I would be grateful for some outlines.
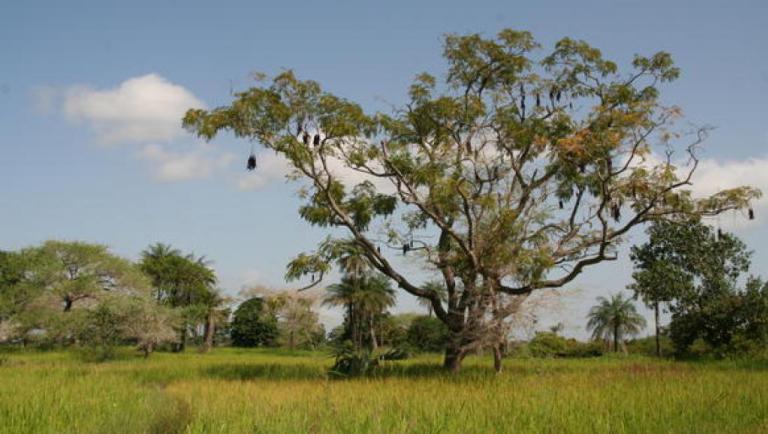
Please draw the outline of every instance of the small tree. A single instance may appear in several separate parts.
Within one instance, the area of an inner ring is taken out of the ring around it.
[[[665,222],[661,221],[653,224],[648,228],[649,240],[645,245],[632,247],[630,257],[634,263],[635,269],[632,276],[635,281],[627,287],[634,291],[636,297],[640,297],[646,305],[653,308],[654,316],[656,351],[657,356],[661,356],[660,329],[660,307],[692,289],[693,281],[691,274],[682,272],[680,258],[674,258],[675,254],[681,247],[698,243],[702,240],[685,227],[696,222],[682,223]]]
[[[592,331],[592,338],[595,340],[604,340],[607,342],[613,341],[613,352],[618,352],[621,346],[626,351],[624,347],[624,339],[637,334],[645,327],[646,321],[637,311],[631,299],[623,298],[625,297],[620,293],[611,296],[609,300],[603,297],[597,297],[598,304],[591,309],[588,315],[588,320],[587,329]]]
[[[260,298],[251,298],[238,306],[234,313],[231,329],[232,345],[242,347],[271,346],[275,344],[278,335],[277,320],[274,315],[270,313],[265,309],[264,300]]]
[[[616,247],[633,227],[655,220],[691,215],[714,215],[726,210],[746,208],[760,193],[748,186],[725,190],[706,198],[694,198],[689,188],[698,161],[696,148],[706,138],[706,128],[688,134],[674,126],[682,110],[661,104],[659,87],[680,75],[669,54],[661,52],[648,57],[636,56],[626,73],[586,42],[563,38],[549,54],[537,55],[538,45],[530,33],[505,29],[493,40],[476,34],[446,36],[444,54],[448,66],[444,84],[428,73],[418,75],[409,92],[409,101],[391,114],[368,114],[357,104],[322,90],[317,82],[300,80],[289,70],[268,82],[235,95],[233,104],[211,110],[189,109],[183,121],[186,127],[208,140],[223,130],[262,144],[285,158],[293,170],[291,177],[302,180],[300,216],[314,226],[344,228],[348,238],[329,238],[313,252],[301,254],[289,265],[288,279],[324,274],[349,246],[362,253],[370,265],[412,295],[430,300],[436,316],[452,331],[443,366],[456,372],[467,353],[487,343],[487,335],[498,335],[498,324],[521,306],[519,298],[545,288],[559,288],[574,280],[585,268],[616,258]],[[413,281],[392,258],[392,247],[441,277],[449,295],[445,302]],[[677,167],[671,149],[680,143],[690,165]],[[654,144],[667,152],[658,159],[652,153]]]
[[[367,274],[357,276],[345,275],[339,284],[330,285],[327,289],[327,294],[323,303],[332,306],[343,306],[345,310],[345,324],[347,335],[352,341],[357,350],[361,349],[366,342],[370,344],[370,348],[375,351],[378,347],[378,342],[376,330],[376,321],[386,310],[394,305],[396,300],[394,291],[390,286],[388,278],[379,274]]]
[[[635,282],[631,287],[644,297],[656,297],[665,300],[672,315],[669,327],[670,336],[678,353],[687,353],[697,339],[701,344],[696,352],[712,351],[718,354],[746,351],[742,347],[761,347],[768,339],[763,336],[765,317],[760,313],[765,305],[763,284],[759,279],[749,278],[744,281],[751,264],[751,253],[743,242],[731,234],[716,230],[696,220],[689,220],[679,224],[659,222],[650,228],[648,242],[632,249],[636,270],[634,274]]]

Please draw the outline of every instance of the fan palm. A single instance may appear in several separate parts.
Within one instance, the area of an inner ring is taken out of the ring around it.
[[[330,306],[343,306],[346,310],[345,314],[348,331],[354,343],[358,348],[362,346],[363,336],[363,327],[369,327],[372,349],[378,348],[375,327],[376,317],[395,304],[395,293],[386,277],[377,274],[373,275],[366,274],[357,276],[345,275],[340,283],[328,286],[327,291],[323,304]]]
[[[598,304],[591,308],[588,315],[587,329],[592,331],[592,336],[594,340],[602,339],[606,341],[613,341],[613,348],[615,352],[619,352],[619,346],[625,337],[638,334],[646,325],[645,319],[638,313],[634,304],[630,298],[626,298],[621,294],[615,294],[608,299],[601,297],[597,297]]]
[[[446,302],[448,297],[447,289],[442,283],[435,281],[430,281],[423,285],[423,289],[437,294],[441,302]],[[426,308],[429,316],[431,317],[433,313],[433,307],[431,299],[427,298],[420,297],[417,302],[422,306]]]

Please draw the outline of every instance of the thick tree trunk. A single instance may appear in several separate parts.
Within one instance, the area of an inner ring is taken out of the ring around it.
[[[614,352],[618,353],[619,351],[619,333],[618,329],[619,329],[618,325],[614,325],[614,334],[613,332],[614,343],[613,348],[614,346]]]
[[[655,333],[656,353],[657,357],[661,357],[660,339],[659,326],[659,304],[657,301],[654,305],[654,311],[655,329]]]
[[[467,354],[461,350],[459,346],[454,343],[449,343],[446,349],[443,366],[443,368],[448,370],[453,373],[458,373],[461,368],[462,361]]]

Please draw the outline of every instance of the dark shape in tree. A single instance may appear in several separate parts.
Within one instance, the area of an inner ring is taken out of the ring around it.
[[[267,313],[265,309],[264,302],[261,298],[256,297],[248,300],[239,305],[235,311],[231,327],[231,337],[233,346],[244,347],[274,346],[278,335],[277,319],[274,316]]]

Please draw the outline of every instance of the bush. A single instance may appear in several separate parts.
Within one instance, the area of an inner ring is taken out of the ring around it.
[[[551,332],[538,332],[530,342],[523,347],[518,347],[515,351],[519,354],[542,358],[574,358],[595,357],[602,356],[604,351],[603,346],[600,342],[581,342],[571,338],[566,338]]]
[[[329,374],[334,377],[354,377],[366,375],[372,372],[378,365],[378,358],[372,358],[370,350],[366,349],[355,349],[351,341],[345,341],[334,348],[335,364],[329,369]]]
[[[406,342],[414,349],[418,351],[431,352],[439,352],[444,350],[449,338],[449,331],[445,324],[436,318],[425,316],[420,316],[413,319],[406,333]]]
[[[655,335],[642,338],[634,339],[627,343],[627,351],[631,354],[638,354],[650,356],[656,356],[656,348]],[[669,336],[662,334],[660,337],[660,345],[662,356],[671,356],[675,351],[673,343]]]
[[[272,315],[270,315],[265,312],[263,300],[260,298],[252,298],[240,304],[235,312],[231,327],[231,331],[232,345],[240,347],[271,346],[275,345],[278,335],[277,319]]]

